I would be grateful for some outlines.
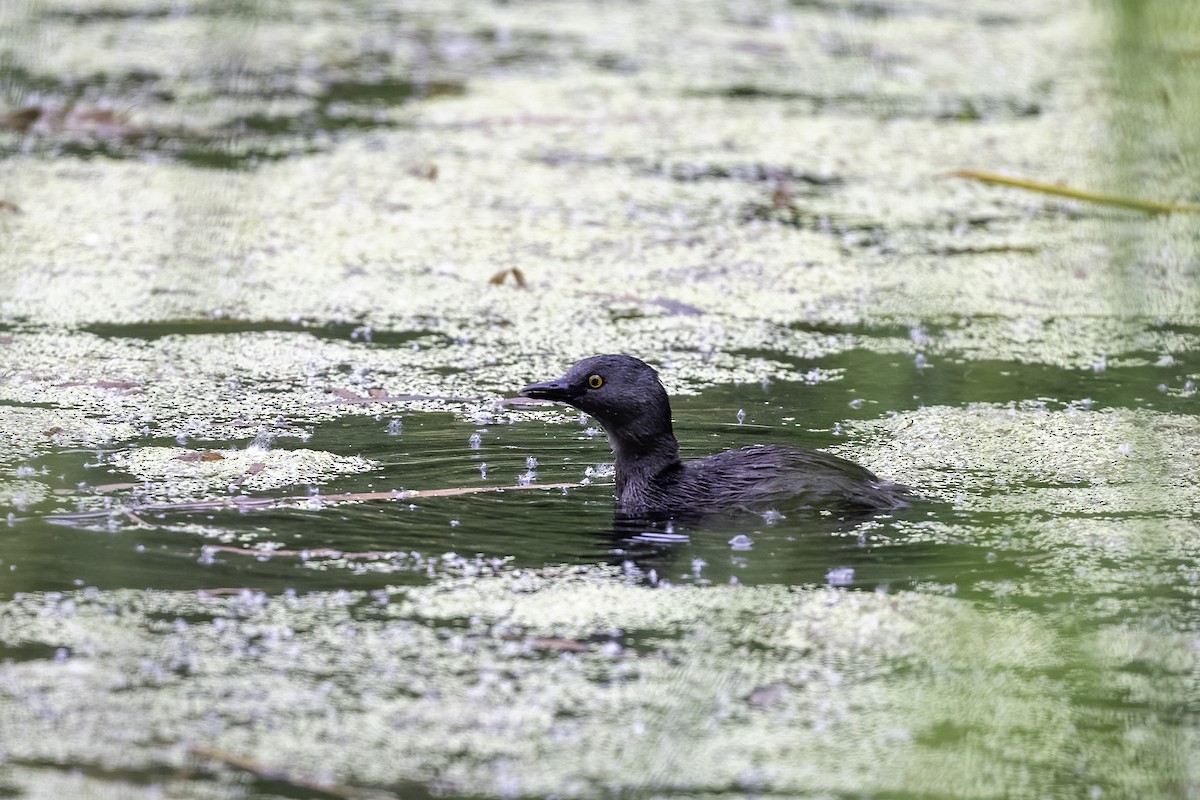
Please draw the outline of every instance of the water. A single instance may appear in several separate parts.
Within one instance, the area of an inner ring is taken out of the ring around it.
[[[1000,169],[1051,183],[1163,200],[1193,201],[1197,73],[1188,54],[1198,22],[1188,4],[691,4],[511,4],[408,7],[356,0],[332,16],[317,5],[146,8],[49,1],[0,9],[0,795],[43,797],[417,796],[1188,797],[1196,795],[1200,557],[1196,383],[1200,376],[1195,217],[1147,217],[945,177],[956,168]],[[927,501],[876,518],[775,514],[650,527],[614,523],[605,436],[573,410],[533,411],[500,400],[587,354],[625,350],[664,367],[685,458],[761,441],[831,449],[918,489]],[[281,498],[277,507],[195,508],[196,500]],[[574,488],[475,491],[562,482]],[[452,490],[440,496],[392,497],[402,490]]]
[[[372,752],[375,712],[356,710],[361,697],[381,693],[400,720],[417,714],[435,732],[419,750],[390,749],[412,774],[448,756],[439,748],[476,720],[478,702],[508,698],[489,724],[509,737],[547,697],[494,677],[514,671],[531,688],[553,675],[563,694],[552,706],[582,719],[578,737],[549,722],[534,737],[560,736],[569,748],[622,730],[603,710],[612,680],[677,697],[659,715],[639,689],[620,705],[647,735],[669,738],[681,713],[736,738],[738,753],[794,746],[802,733],[807,754],[792,769],[833,763],[858,712],[882,726],[850,738],[877,754],[906,741],[914,763],[927,765],[974,748],[966,729],[1037,746],[1018,758],[1034,787],[1077,784],[1058,772],[1096,748],[1114,765],[1135,736],[1153,741],[1155,764],[1171,757],[1168,743],[1191,726],[1189,680],[1175,667],[1194,628],[1197,563],[1187,490],[1156,465],[1180,458],[1167,437],[1174,420],[1192,419],[1194,398],[1180,390],[1200,365],[1189,351],[1168,361],[1147,353],[1101,371],[940,356],[920,370],[908,358],[854,348],[820,363],[844,378],[815,385],[781,380],[719,385],[674,400],[676,429],[685,458],[760,441],[836,449],[924,492],[928,501],[875,518],[770,514],[646,528],[613,522],[608,444],[590,421],[569,408],[542,418],[478,423],[463,414],[416,409],[413,404],[349,405],[330,419],[282,425],[303,435],[188,442],[195,451],[261,459],[311,450],[371,463],[367,471],[325,475],[320,483],[236,490],[252,496],[308,496],[298,506],[242,510],[140,509],[137,475],[121,470],[122,454],[163,445],[159,436],[99,449],[63,447],[10,462],[13,476],[47,485],[50,495],[28,495],[0,539],[6,610],[0,620],[0,679],[16,697],[48,696],[83,719],[154,719],[138,705],[147,696],[169,708],[180,736],[202,737],[210,724],[227,740],[246,704],[277,727],[320,725],[352,752]],[[78,760],[118,759],[137,775],[182,758],[148,739],[114,752],[72,744]],[[328,501],[343,493],[493,488],[529,482],[577,484],[583,486],[350,503]],[[81,521],[70,517],[79,496],[112,484],[135,486],[104,492],[125,510]],[[267,734],[238,739],[233,750],[276,764],[292,740]],[[289,679],[267,694],[230,701],[240,673],[260,682],[281,672]],[[36,753],[45,736],[63,737],[61,716],[39,721],[18,753]],[[94,669],[83,695],[38,664]],[[149,670],[143,688],[111,695],[112,679],[130,670]],[[1143,778],[1086,760],[1109,787]],[[911,700],[940,686],[961,699],[950,707]],[[370,786],[374,767],[351,758],[347,781]],[[469,699],[426,719],[423,703],[460,694]],[[193,720],[185,695],[201,691],[212,711]],[[657,658],[682,659],[684,674],[657,673]],[[308,697],[309,681],[327,681],[333,696]],[[863,763],[873,786],[895,780]],[[727,767],[716,759],[702,781],[717,781]],[[381,682],[360,684],[363,658]],[[962,411],[967,402],[984,405],[976,422]],[[839,710],[839,703],[869,704],[870,713]],[[5,713],[22,713],[29,699],[7,703]],[[1005,437],[1041,435],[1016,446]]]
[[[397,552],[436,556],[445,553],[507,559],[518,568],[553,563],[633,563],[672,583],[694,580],[693,560],[705,561],[705,582],[813,584],[840,570],[839,584],[865,589],[906,588],[930,581],[973,593],[979,585],[1024,579],[1020,563],[1038,554],[1020,550],[997,559],[991,515],[956,510],[942,486],[923,487],[932,500],[870,521],[832,516],[770,514],[674,528],[679,544],[623,528],[612,519],[611,479],[600,478],[576,488],[241,511],[156,511],[139,518],[116,513],[102,520],[56,522],[48,511],[69,509],[59,501],[30,509],[0,546],[0,557],[10,570],[11,591],[63,590],[74,587],[194,589],[234,584],[239,571],[253,565],[256,586],[272,591],[347,588],[344,574],[310,569],[296,557],[276,556],[264,561],[234,553],[221,554],[199,571],[196,556],[204,543],[252,548],[271,541],[275,550],[359,552],[380,571],[354,579],[354,588],[377,588],[393,581],[425,580],[424,574],[391,573],[382,554]],[[853,352],[825,365],[873,379],[854,386],[847,381],[813,387],[779,381],[767,385],[725,386],[674,400],[676,427],[685,459],[745,444],[772,442],[811,447],[838,445],[848,409],[861,419],[959,403],[965,395],[979,402],[1001,403],[1033,397],[1057,397],[1099,413],[1124,397],[1129,407],[1153,407],[1160,413],[1190,412],[1191,398],[1167,396],[1152,388],[1193,368],[1187,359],[1167,366],[1097,372],[946,359],[920,373],[892,357]],[[321,488],[323,494],[455,488],[491,488],[531,483],[579,483],[612,461],[605,438],[573,411],[564,410],[559,425],[539,422],[474,426],[450,414],[410,412],[356,416],[315,425],[301,443],[277,439],[272,448],[302,447],[370,460],[378,466],[363,475],[338,477]],[[138,482],[90,452],[73,452],[22,464],[16,474],[47,473],[54,491],[71,492],[76,486]],[[926,522],[958,530],[957,545],[910,542],[912,532]],[[745,424],[728,422],[730,408],[749,408]],[[855,395],[866,403],[854,408],[842,398]],[[206,442],[212,451],[237,443]],[[66,561],[55,556],[63,551],[81,555]]]

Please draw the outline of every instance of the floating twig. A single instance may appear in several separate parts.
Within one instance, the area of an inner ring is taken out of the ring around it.
[[[125,515],[133,521],[139,528],[148,529],[156,529],[157,526],[151,525],[141,518],[131,510],[124,510]]]
[[[950,176],[976,180],[985,183],[1007,186],[1089,202],[1130,209],[1152,214],[1187,213],[1200,213],[1200,205],[1192,204],[1168,204],[1113,195],[1090,192],[1058,185],[1010,177],[991,172],[970,170],[957,170]]]
[[[316,557],[369,559],[383,559],[409,555],[402,551],[342,551],[335,548],[317,548],[297,550],[291,549],[246,548],[226,545],[205,544],[204,548],[209,551],[257,557],[297,557],[305,560]]]
[[[343,785],[328,783],[320,783],[295,777],[282,769],[268,766],[247,757],[212,748],[200,746],[192,746],[187,750],[192,757],[203,760],[217,762],[225,766],[251,774],[260,781],[282,784],[309,797],[328,798],[332,800],[353,800],[378,795],[378,793]]]
[[[128,515],[160,512],[268,509],[307,505],[324,505],[334,503],[375,501],[407,501],[426,498],[515,491],[579,488],[584,485],[577,483],[514,485],[495,487],[458,487],[424,490],[402,490],[321,495],[296,495],[280,497],[251,497],[243,496],[171,503],[155,503],[123,508],[118,507],[102,510],[43,515],[45,519],[52,522],[66,523],[84,520],[105,518],[115,513]]]

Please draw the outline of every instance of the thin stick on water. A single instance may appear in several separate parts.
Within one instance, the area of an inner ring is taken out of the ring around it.
[[[378,797],[379,793],[348,786],[330,783],[320,783],[296,777],[285,770],[261,763],[247,757],[221,750],[200,746],[193,746],[187,749],[190,756],[198,760],[215,762],[236,770],[247,773],[264,782],[281,784],[310,797],[328,798],[332,800],[355,800],[374,796]]]
[[[249,497],[243,496],[171,503],[157,503],[92,511],[44,515],[44,519],[53,522],[65,523],[106,518],[113,514],[123,514],[144,525],[148,525],[140,515],[159,512],[267,509],[340,503],[374,501],[408,501],[425,498],[519,491],[578,488],[584,485],[577,483],[553,483],[514,485],[499,487],[457,487],[440,489],[330,494],[324,495],[296,495],[280,497]]]
[[[1192,204],[1169,204],[1086,191],[1048,183],[1010,177],[991,172],[971,170],[957,170],[949,176],[975,180],[989,184],[1002,185],[1094,203],[1130,209],[1152,214],[1189,213],[1200,213],[1200,205]]]

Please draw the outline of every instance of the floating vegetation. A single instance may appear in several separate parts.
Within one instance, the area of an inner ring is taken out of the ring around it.
[[[1,4],[0,213],[0,737],[4,793],[35,797],[488,796],[1154,797],[1195,787],[1195,631],[1200,305],[1195,217],[1182,213],[1113,213],[1089,202],[942,178],[958,165],[983,164],[1000,175],[1067,176],[1078,186],[1140,186],[1137,196],[1195,200],[1196,25],[1189,5],[847,0],[714,3],[389,3],[44,0]],[[630,352],[662,368],[687,456],[766,440],[837,450],[928,495],[925,503],[868,521],[767,514],[698,529],[614,522],[609,454],[595,420],[510,400],[517,387],[597,352]]]

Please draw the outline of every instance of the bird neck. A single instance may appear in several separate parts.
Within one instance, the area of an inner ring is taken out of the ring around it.
[[[654,479],[669,469],[680,464],[678,443],[669,426],[665,431],[660,429],[651,435],[639,436],[627,430],[616,433],[609,431],[609,437],[615,459],[614,463],[617,494],[624,504],[631,498],[642,498]]]

